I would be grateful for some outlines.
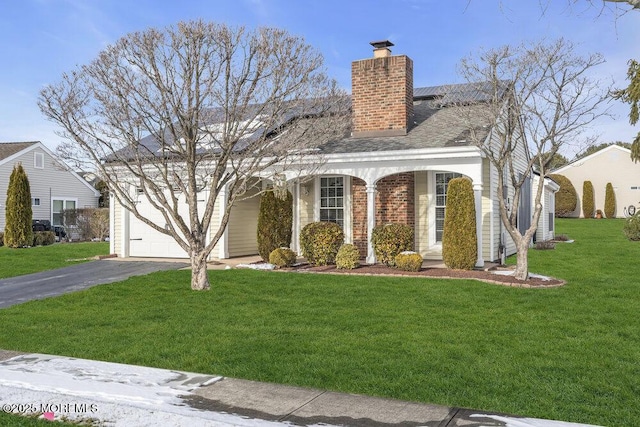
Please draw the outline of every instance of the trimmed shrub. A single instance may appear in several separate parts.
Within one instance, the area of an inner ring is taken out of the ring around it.
[[[540,250],[548,250],[555,249],[555,243],[552,241],[537,241],[535,245],[535,249]]]
[[[473,269],[477,260],[477,244],[476,225],[475,204],[473,187],[470,179],[462,177],[453,179],[448,183],[447,194],[447,205],[445,213],[444,226],[442,241],[442,254],[445,265],[450,268],[468,270]]]
[[[286,267],[291,267],[295,263],[297,256],[295,252],[288,248],[275,248],[269,255],[268,259],[269,263],[273,264],[279,268]]]
[[[7,190],[7,195],[5,209],[6,217],[4,241],[5,245],[12,248],[25,247],[32,245],[33,241],[32,218],[32,211],[30,186],[27,175],[22,166],[21,163],[17,163],[11,173]]]
[[[383,263],[388,266],[395,266],[395,257],[401,252],[414,250],[414,231],[409,225],[395,223],[384,225],[376,226],[372,233],[372,243],[378,263],[379,262]]]
[[[51,231],[42,231],[38,232],[34,232],[33,246],[46,246],[51,245],[55,243],[55,233]]]
[[[300,243],[303,255],[311,265],[325,265],[334,264],[338,250],[344,241],[344,233],[342,229],[338,224],[331,222],[313,222],[302,228],[300,235]]]
[[[404,251],[395,256],[395,261],[396,267],[401,270],[407,271],[411,271],[415,272],[420,271],[421,267],[422,267],[423,259],[421,255],[415,252],[411,251]]]
[[[629,240],[636,241],[640,241],[640,211],[634,215],[626,219],[625,223],[623,227],[623,231],[625,235]]]
[[[4,246],[4,232],[0,232],[0,247]]]
[[[339,249],[336,256],[336,267],[339,269],[354,269],[359,267],[360,253],[356,246],[352,244],[343,244]]]
[[[291,244],[293,216],[293,201],[292,194],[287,191],[286,199],[280,199],[276,197],[273,191],[267,191],[261,196],[258,219],[257,234],[258,252],[264,261],[268,261],[272,251],[281,247],[287,247]]]
[[[583,186],[582,200],[582,204],[583,214],[584,218],[593,218],[594,216],[595,205],[594,198],[594,189],[591,181],[584,181]]]
[[[610,182],[606,184],[605,196],[605,200],[604,213],[607,218],[614,218],[615,216],[616,205],[615,196],[614,190],[612,185]]]
[[[555,217],[570,217],[575,210],[577,205],[577,193],[574,186],[568,178],[563,175],[557,174],[550,174],[549,177],[550,178],[559,185],[559,189],[555,196]]]

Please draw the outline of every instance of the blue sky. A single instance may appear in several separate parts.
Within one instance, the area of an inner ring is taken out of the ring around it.
[[[640,12],[633,11],[621,16],[589,6],[586,0],[570,6],[569,0],[549,0],[544,11],[540,5],[548,0],[267,0],[175,0],[5,0],[0,11],[0,55],[3,59],[0,69],[0,142],[39,140],[52,149],[61,140],[54,132],[56,127],[43,117],[36,104],[39,92],[47,84],[57,82],[62,73],[94,59],[103,48],[129,32],[169,25],[182,20],[201,19],[251,27],[275,25],[303,38],[322,52],[329,73],[346,89],[350,91],[350,62],[372,56],[370,41],[388,39],[395,44],[393,53],[410,55],[414,62],[414,83],[415,87],[460,82],[455,68],[461,58],[480,48],[489,48],[563,36],[579,45],[582,53],[600,52],[608,61],[596,70],[597,76],[607,83],[615,80],[618,86],[626,86],[627,61],[632,58],[640,59]],[[627,106],[613,101],[611,105],[616,118],[599,120],[593,128],[603,142],[618,140],[630,141],[638,130],[628,124]]]

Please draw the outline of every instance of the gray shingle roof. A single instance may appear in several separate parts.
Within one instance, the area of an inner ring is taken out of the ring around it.
[[[0,142],[0,160],[3,160],[31,146],[38,143],[38,141],[32,141],[30,142]]]
[[[486,137],[490,130],[487,122],[483,121],[481,111],[487,106],[486,102],[491,100],[491,86],[487,83],[478,84],[461,84],[414,88],[414,125],[405,136],[389,136],[358,138],[351,137],[329,143],[320,148],[325,154],[340,153],[377,152],[385,151],[452,147],[469,146],[471,142],[469,138],[469,126],[473,126],[476,131],[476,136],[480,138]]]

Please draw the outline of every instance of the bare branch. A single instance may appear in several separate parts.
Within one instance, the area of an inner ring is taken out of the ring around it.
[[[601,55],[595,54],[585,57],[577,55],[571,43],[561,39],[553,43],[526,44],[515,48],[510,46],[485,51],[461,61],[460,73],[477,92],[475,105],[455,103],[451,106],[466,120],[471,142],[478,147],[495,169],[499,188],[507,186],[511,189],[507,201],[500,190],[498,196],[502,223],[518,248],[518,263],[516,275],[523,279],[527,277],[526,250],[536,230],[541,211],[542,184],[549,171],[550,160],[564,147],[586,138],[584,134],[590,123],[609,112],[604,104],[608,100],[609,89],[601,82],[592,80],[588,75],[591,69],[605,62]],[[518,228],[520,196],[530,184],[534,170],[540,182],[535,198],[531,226],[524,232]],[[483,127],[492,129],[490,134],[474,131]]]
[[[89,169],[94,166],[109,186],[116,200],[157,232],[172,236],[191,258],[193,269],[192,287],[197,288],[209,287],[200,269],[226,227],[231,207],[256,183],[256,177],[267,178],[307,163],[304,158],[322,143],[344,136],[350,121],[345,93],[324,73],[322,56],[302,40],[278,29],[262,28],[254,31],[198,21],[180,23],[162,30],[152,29],[127,35],[101,52],[94,61],[62,76],[62,81],[42,89],[39,104],[44,114],[59,125],[65,141],[58,151],[64,159]],[[141,200],[162,214],[164,224],[156,224],[139,210]],[[212,224],[213,215],[222,194],[226,197],[221,224]]]

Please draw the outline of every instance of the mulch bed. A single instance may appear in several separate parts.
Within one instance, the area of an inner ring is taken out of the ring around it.
[[[473,270],[469,271],[465,270],[455,270],[443,268],[423,268],[417,272],[409,272],[378,264],[372,265],[365,264],[355,269],[351,270],[337,269],[334,265],[313,267],[308,264],[303,264],[290,268],[285,268],[281,271],[292,271],[308,273],[337,274],[392,276],[404,276],[438,278],[465,279],[473,279],[495,284],[513,287],[530,288],[543,288],[558,287],[564,285],[565,281],[553,278],[546,280],[539,278],[532,277],[525,281],[519,280],[512,276],[496,274],[487,271]],[[504,270],[508,268],[500,268]]]

